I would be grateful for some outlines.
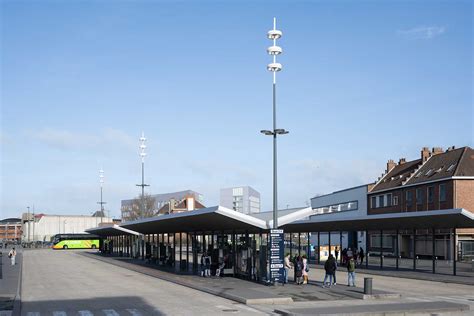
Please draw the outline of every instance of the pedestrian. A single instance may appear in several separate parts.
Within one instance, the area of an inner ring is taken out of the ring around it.
[[[11,264],[13,267],[16,263],[15,261],[16,259],[16,253],[17,255],[15,248],[16,247],[13,247],[8,254],[8,256],[11,260]]]
[[[302,284],[302,280],[304,265],[301,257],[299,255],[296,260],[295,270],[296,272],[296,281],[297,285],[298,285]]]
[[[341,253],[343,260],[343,264],[346,264],[348,260],[347,253],[347,248],[344,248],[341,252]]]
[[[336,285],[337,284],[336,281],[336,271],[338,267],[338,261],[336,260],[334,260],[334,265],[335,267],[333,275],[333,279],[334,283],[332,284]]]
[[[323,287],[326,287],[327,282],[326,282],[329,277],[329,287],[331,287],[333,279],[334,272],[336,268],[335,261],[335,260],[332,254],[329,254],[329,256],[324,265],[325,273],[325,277],[323,283]]]
[[[351,257],[349,260],[347,267],[348,275],[348,286],[354,286],[355,288],[355,268],[356,266],[354,258]]]
[[[303,284],[308,284],[309,278],[308,274],[309,270],[308,261],[306,255],[303,255],[302,257],[303,265],[303,269],[302,274],[303,272]]]
[[[362,247],[360,247],[359,254],[360,261],[360,265],[364,264],[363,263],[364,257],[364,254],[365,256],[364,251]]]
[[[338,260],[339,252],[339,251],[336,245],[335,250],[335,256],[336,262]]]
[[[205,275],[206,277],[210,277],[211,275],[210,270],[211,272],[211,258],[209,254],[210,253],[207,253],[205,259]]]
[[[358,250],[356,247],[353,252],[353,258],[356,264],[358,263],[358,257],[359,255]]]
[[[292,265],[290,261],[290,255],[288,252],[285,256],[284,260],[285,274],[285,283],[287,284],[288,282],[289,270],[292,269]]]

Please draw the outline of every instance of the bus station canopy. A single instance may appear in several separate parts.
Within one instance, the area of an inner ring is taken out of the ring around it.
[[[120,226],[144,234],[191,232],[207,233],[216,232],[231,232],[242,233],[246,232],[253,233],[257,233],[268,228],[267,222],[261,219],[219,206],[215,206],[186,212],[178,213],[142,219],[124,223]]]
[[[281,228],[286,232],[308,232],[349,231],[382,230],[411,229],[444,228],[470,228],[474,227],[474,214],[464,209],[450,209],[448,210],[426,211],[373,215],[357,218],[355,217],[351,218],[329,219],[327,218],[322,220],[317,216],[313,216],[308,220],[300,220],[285,224]]]
[[[104,236],[113,236],[134,235],[141,235],[140,233],[124,228],[115,224],[114,225],[108,226],[99,227],[88,229],[85,231],[88,233],[103,237]]]

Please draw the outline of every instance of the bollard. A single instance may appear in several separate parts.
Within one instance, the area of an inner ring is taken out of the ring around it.
[[[371,295],[372,293],[372,278],[364,278],[364,294],[366,294]]]

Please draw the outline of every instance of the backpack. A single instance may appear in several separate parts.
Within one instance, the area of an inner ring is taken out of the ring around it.
[[[348,271],[350,272],[354,272],[355,270],[355,263],[353,259],[351,259],[348,264]]]
[[[297,264],[297,269],[298,271],[302,271],[303,269],[303,263],[300,261],[298,261]]]

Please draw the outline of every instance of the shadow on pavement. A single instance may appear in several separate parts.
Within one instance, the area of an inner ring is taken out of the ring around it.
[[[22,301],[21,306],[21,315],[62,315],[60,316],[73,315],[87,316],[98,315],[115,316],[122,315],[141,316],[150,315],[166,315],[150,305],[140,297],[132,296],[121,296],[119,297],[100,297],[88,299],[55,300],[37,301]],[[15,311],[13,315],[20,315],[19,311]]]

